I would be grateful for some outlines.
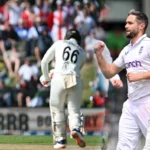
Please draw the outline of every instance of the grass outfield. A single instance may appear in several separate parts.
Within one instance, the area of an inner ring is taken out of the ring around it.
[[[45,145],[53,145],[53,141],[52,136],[22,136],[6,135],[1,135],[0,138],[0,144],[30,144]],[[102,140],[103,139],[99,136],[85,136],[85,139],[88,146],[101,146],[103,145]],[[68,145],[76,145],[75,141],[74,140],[69,138],[70,137],[67,137],[68,143]]]

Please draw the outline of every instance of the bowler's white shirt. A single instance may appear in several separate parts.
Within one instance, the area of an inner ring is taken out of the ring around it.
[[[65,75],[67,74],[72,75],[80,76],[80,70],[82,67],[86,59],[86,54],[84,50],[77,44],[76,40],[72,39],[68,40],[61,40],[57,41],[48,49],[41,62],[41,67],[44,77],[48,82],[49,78],[49,75],[48,77],[49,71],[48,66],[49,62],[53,60],[55,57],[55,67],[54,74],[57,73]]]
[[[126,46],[121,52],[117,59],[114,62],[117,66],[122,68],[126,68],[127,72],[128,73],[133,72],[131,73],[146,72],[150,71],[150,37],[149,39],[145,33],[143,36],[139,38],[137,42],[133,45],[131,43]],[[141,81],[132,82],[128,82],[128,95],[129,99],[134,100],[135,100],[150,94],[150,80],[139,80]]]

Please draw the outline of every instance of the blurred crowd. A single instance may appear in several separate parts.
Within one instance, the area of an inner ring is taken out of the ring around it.
[[[102,28],[101,23],[106,20],[109,12],[109,8],[108,7],[103,0],[84,0],[80,1],[62,0],[1,0],[0,3],[0,107],[10,107],[14,106],[23,107],[33,107],[48,106],[49,88],[43,88],[39,81],[39,77],[41,76],[40,65],[41,60],[43,56],[47,50],[55,41],[63,39],[65,34],[67,30],[71,28],[75,28],[79,30],[82,36],[82,41],[81,46],[86,50],[87,54],[87,62],[93,61],[94,58],[92,44],[96,39],[105,41],[109,48],[114,59],[117,56],[121,49],[127,42],[125,37],[123,31],[119,28],[108,33]],[[96,96],[102,95],[99,87],[96,93],[95,91]],[[53,68],[55,64],[55,59],[48,67]],[[103,103],[102,99],[99,103]],[[118,44],[118,39],[120,41]]]

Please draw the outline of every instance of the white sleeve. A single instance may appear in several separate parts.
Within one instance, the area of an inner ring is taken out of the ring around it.
[[[115,63],[118,67],[123,68],[125,68],[125,65],[123,57],[124,55],[122,54],[124,54],[123,50],[122,50],[118,57],[114,62],[114,65]],[[117,74],[111,78],[110,77],[110,81],[115,80],[121,79],[119,78],[121,77]]]
[[[125,68],[124,55],[124,50],[122,50],[118,57],[119,58],[116,58],[115,62],[114,60],[114,64],[115,64],[119,67],[124,69]]]
[[[108,80],[111,80],[109,81],[116,80],[120,80],[120,76],[117,74]]]
[[[55,55],[55,53],[56,41],[47,51],[44,56],[41,62],[41,67],[42,73],[46,81],[49,81],[50,80],[49,76],[49,72],[48,65],[50,61],[52,61]]]
[[[110,52],[107,47],[105,43],[104,42],[105,46],[105,47],[102,53],[102,54],[105,59],[107,63],[111,64],[113,60],[112,59]]]

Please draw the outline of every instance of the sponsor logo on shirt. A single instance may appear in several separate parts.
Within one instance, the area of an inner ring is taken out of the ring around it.
[[[125,54],[126,55],[130,52],[128,51],[126,51]]]
[[[133,68],[140,67],[142,66],[141,62],[137,60],[131,62],[129,62],[125,64],[127,69],[129,68]]]

